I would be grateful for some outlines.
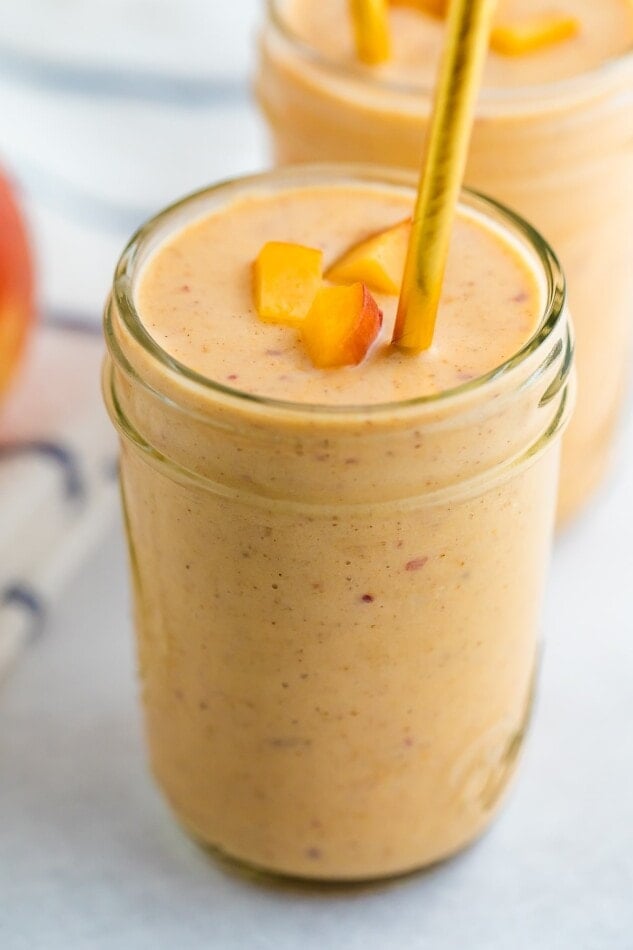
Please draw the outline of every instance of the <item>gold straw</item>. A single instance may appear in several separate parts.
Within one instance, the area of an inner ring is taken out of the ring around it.
[[[350,8],[354,29],[355,41],[358,58],[364,63],[370,65],[376,65],[389,59],[390,55],[390,34],[388,16],[388,0],[349,0]]]
[[[429,348],[432,343],[454,217],[465,168],[475,103],[483,71],[488,46],[492,16],[496,0],[451,0],[448,14],[447,35],[427,143],[426,161],[421,175],[393,339],[393,343],[404,349],[417,353]]]

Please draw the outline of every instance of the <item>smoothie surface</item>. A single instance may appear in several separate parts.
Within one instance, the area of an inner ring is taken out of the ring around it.
[[[365,184],[290,188],[267,195],[251,195],[235,200],[171,235],[154,251],[142,269],[135,301],[141,320],[153,339],[172,357],[208,379],[243,392],[300,403],[355,406],[405,400],[453,389],[498,367],[520,349],[535,332],[544,310],[544,292],[529,261],[509,235],[474,211],[462,207],[455,226],[433,347],[416,357],[389,347],[397,306],[397,296],[374,295],[385,316],[380,337],[361,365],[327,370],[314,368],[296,329],[261,322],[254,309],[251,265],[266,241],[292,242],[323,249],[326,268],[352,245],[412,214],[412,199],[403,193]]]
[[[491,52],[486,66],[485,83],[487,87],[512,87],[546,83],[569,78],[591,70],[633,48],[633,2],[629,0],[500,0],[496,22],[553,13],[574,16],[581,28],[576,36],[539,50],[521,55],[509,56]],[[396,6],[391,9],[392,53],[391,60],[373,71],[376,77],[407,83],[428,85],[434,83],[444,36],[444,21],[406,7]],[[353,65],[356,61],[347,0],[287,0],[281,7],[284,18],[292,32],[329,59]]]

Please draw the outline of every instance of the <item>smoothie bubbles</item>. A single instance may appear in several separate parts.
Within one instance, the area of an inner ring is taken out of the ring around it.
[[[630,264],[633,240],[633,5],[627,0],[500,0],[492,29],[491,47],[477,108],[465,182],[507,204],[534,223],[559,254],[569,282],[569,300],[577,335],[578,403],[564,443],[558,518],[564,519],[575,513],[598,485],[608,465],[628,372],[632,331],[633,269]],[[270,0],[268,18],[261,39],[256,93],[270,125],[275,154],[279,162],[324,160],[367,161],[418,169],[430,115],[435,72],[445,33],[446,3],[435,0],[410,0],[388,4],[389,56],[374,64],[359,62],[346,0]]]

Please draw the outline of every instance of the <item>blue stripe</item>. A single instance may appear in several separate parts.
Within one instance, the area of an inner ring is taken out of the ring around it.
[[[0,74],[17,81],[42,88],[45,92],[55,91],[82,97],[132,99],[192,108],[227,105],[245,101],[248,96],[248,87],[244,80],[230,77],[212,78],[190,78],[168,73],[82,65],[78,66],[17,50],[4,42],[0,46]]]
[[[21,581],[10,585],[0,592],[0,604],[7,606],[17,606],[23,609],[32,616],[33,626],[30,636],[31,641],[38,637],[43,628],[46,612],[44,603],[35,590]]]
[[[42,322],[45,326],[81,335],[102,337],[101,319],[82,312],[52,308],[45,311]]]
[[[31,440],[23,442],[9,443],[0,446],[0,462],[4,458],[9,458],[32,454],[51,460],[59,466],[63,474],[65,496],[70,500],[75,500],[85,497],[85,487],[79,464],[73,452],[59,443],[43,440]]]

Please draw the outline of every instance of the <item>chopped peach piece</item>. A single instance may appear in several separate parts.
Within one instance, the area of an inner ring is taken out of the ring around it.
[[[394,6],[407,6],[412,8],[429,14],[433,16],[441,18],[446,15],[448,7],[448,0],[390,0]]]
[[[551,13],[529,17],[511,22],[501,23],[493,28],[491,35],[491,47],[494,51],[504,55],[512,56],[521,55],[542,49],[570,38],[577,34],[580,28],[578,20],[573,17],[562,14]]]
[[[371,290],[380,293],[397,295],[400,291],[412,221],[407,219],[386,230],[376,234],[356,245],[331,266],[326,274],[326,278],[336,283],[350,283],[358,281],[365,283]]]
[[[331,368],[361,363],[379,333],[382,323],[382,313],[366,286],[359,282],[350,286],[324,287],[318,292],[301,329],[302,338],[314,365],[320,368]]]
[[[387,0],[349,0],[352,16],[357,54],[362,63],[369,65],[377,65],[388,60],[391,54],[391,42],[388,17]]]
[[[268,242],[262,248],[254,264],[253,273],[254,297],[258,315],[262,321],[296,327],[300,326],[308,311],[320,286],[322,277],[322,251],[296,244],[281,242]]]
[[[4,394],[22,358],[28,337],[32,330],[35,314],[33,262],[26,229],[13,187],[0,172],[0,397]]]

